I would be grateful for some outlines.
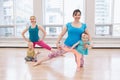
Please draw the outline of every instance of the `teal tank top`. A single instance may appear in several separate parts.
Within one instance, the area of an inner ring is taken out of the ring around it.
[[[39,39],[39,32],[38,25],[36,25],[35,28],[31,28],[31,25],[29,28],[29,38],[31,42],[37,42]]]
[[[83,32],[84,32],[86,28],[86,24],[81,23],[83,24],[78,28],[77,28],[73,26],[72,27],[72,23],[67,23],[66,26],[67,27],[68,35],[64,43],[65,45],[71,47],[77,42],[80,40],[81,40],[81,36]]]

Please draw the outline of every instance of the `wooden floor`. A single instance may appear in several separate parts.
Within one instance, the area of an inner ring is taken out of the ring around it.
[[[26,54],[26,49],[28,48],[0,48],[0,80],[120,80],[120,49],[92,49],[89,51],[89,55],[85,57],[85,65],[83,69],[82,67],[80,72],[76,72],[76,66],[73,54],[69,53],[65,54],[65,57],[60,57],[46,62],[41,65],[34,67],[32,62],[27,62],[27,64],[24,60],[24,58]],[[42,52],[38,57],[39,59],[45,56],[47,56],[48,53],[49,52],[43,49],[38,49]]]

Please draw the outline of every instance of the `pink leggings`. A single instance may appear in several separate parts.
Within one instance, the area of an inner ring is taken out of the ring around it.
[[[77,67],[80,67],[81,61],[80,59],[82,58],[82,55],[77,52],[76,49],[71,49],[70,47],[65,46],[61,47],[63,49],[59,50],[58,50],[48,55],[48,56],[50,59],[53,58],[57,57],[68,52],[72,52],[74,54],[76,63],[77,63]]]
[[[33,46],[34,48],[36,44],[48,50],[51,50],[51,47],[41,40],[37,42],[33,42]]]

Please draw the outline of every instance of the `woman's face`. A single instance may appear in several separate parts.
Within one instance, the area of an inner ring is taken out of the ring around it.
[[[30,18],[31,23],[36,23],[36,18],[33,16],[31,17]]]
[[[73,17],[75,20],[79,21],[81,16],[80,12],[77,12],[77,13],[73,15]]]

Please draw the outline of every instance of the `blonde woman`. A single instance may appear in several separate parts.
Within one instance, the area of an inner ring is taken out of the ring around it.
[[[26,42],[29,42],[27,43],[32,42],[33,43],[33,47],[35,47],[35,45],[41,46],[42,47],[50,51],[53,51],[52,48],[43,41],[46,35],[46,33],[43,27],[36,24],[36,17],[35,16],[31,16],[30,19],[31,25],[25,29],[23,30],[22,35],[22,36]],[[29,38],[26,38],[25,34],[28,30],[29,34]],[[39,36],[39,32],[40,30],[43,34],[43,36],[41,37]]]

